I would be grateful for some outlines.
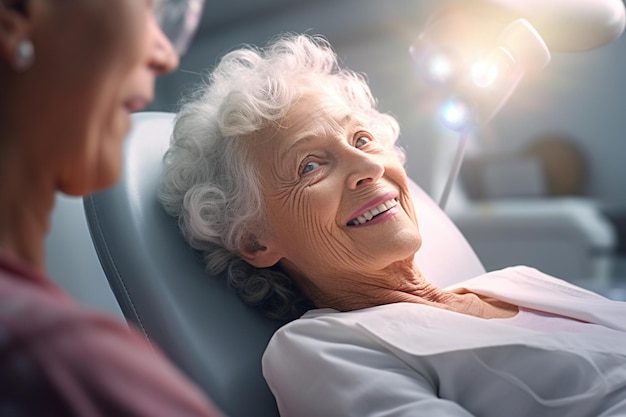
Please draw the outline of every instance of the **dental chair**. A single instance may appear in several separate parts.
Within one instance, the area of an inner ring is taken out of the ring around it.
[[[198,253],[187,245],[179,231],[176,221],[165,213],[157,199],[163,153],[168,148],[174,114],[158,112],[144,112],[133,114],[133,127],[125,144],[125,158],[121,180],[113,189],[87,196],[84,200],[85,214],[93,242],[104,273],[126,319],[137,327],[212,398],[215,403],[230,417],[277,417],[278,413],[273,397],[261,375],[261,357],[267,343],[275,330],[284,323],[265,318],[257,311],[245,305],[220,277],[209,276]],[[434,283],[444,286],[485,272],[479,259],[456,227],[430,197],[415,184],[411,183],[424,243],[417,255],[422,270]]]

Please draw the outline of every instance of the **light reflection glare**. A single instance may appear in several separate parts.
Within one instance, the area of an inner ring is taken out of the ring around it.
[[[499,68],[493,64],[489,65],[486,61],[482,60],[474,64],[471,69],[471,78],[476,85],[482,88],[488,87],[494,84],[500,73]]]
[[[478,62],[473,66],[471,71],[472,75],[472,81],[478,86],[484,88],[494,85],[497,81],[507,75],[512,78],[515,65],[515,60],[511,54],[505,49],[500,46],[493,51],[484,59]],[[520,68],[518,71],[522,71]]]
[[[430,79],[435,82],[440,83],[445,83],[450,80],[453,74],[453,66],[449,58],[444,54],[439,53],[435,55],[430,58],[430,62],[428,64],[428,74]]]
[[[418,76],[422,82],[434,87],[444,87],[455,81],[458,76],[458,66],[459,68],[458,58],[454,51],[444,47],[434,47],[427,45],[420,45],[419,42],[410,47],[410,52],[414,61]]]
[[[448,128],[455,131],[459,131],[464,130],[472,124],[473,115],[473,111],[466,101],[462,100],[461,98],[455,97],[446,102],[442,109],[441,113],[442,123]]]

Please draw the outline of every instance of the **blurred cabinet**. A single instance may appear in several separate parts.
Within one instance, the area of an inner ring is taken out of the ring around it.
[[[466,203],[462,209],[448,213],[472,246],[487,270],[492,270],[519,264],[532,266],[554,276],[571,281],[589,281],[590,285],[604,285],[609,283],[612,277],[614,255],[617,243],[617,238],[614,226],[593,200],[583,198],[563,197],[562,198],[506,199]]]

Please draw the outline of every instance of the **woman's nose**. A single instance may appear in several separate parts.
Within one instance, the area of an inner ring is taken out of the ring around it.
[[[154,32],[152,47],[150,67],[159,75],[168,74],[177,68],[179,64],[179,58],[174,47],[162,30],[154,19],[153,24],[153,34]]]
[[[384,172],[384,166],[379,155],[371,155],[357,150],[358,153],[347,162],[349,164],[348,187],[350,189],[355,189],[364,185],[374,183],[380,179]]]

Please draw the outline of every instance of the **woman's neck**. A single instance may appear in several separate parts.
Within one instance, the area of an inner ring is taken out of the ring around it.
[[[313,281],[306,278],[298,279],[304,292],[309,296],[316,306],[332,308],[342,311],[355,310],[379,305],[416,300],[432,300],[441,298],[441,290],[427,281],[411,259],[395,263],[380,271],[371,271],[366,274],[349,274],[344,271],[336,272],[337,277]]]
[[[344,277],[340,280],[324,280],[324,282],[340,282],[344,284],[324,289],[309,284],[304,286],[303,290],[318,308],[331,308],[341,311],[350,311],[382,305],[403,302],[422,304],[484,318],[503,318],[515,316],[518,308],[494,299],[484,298],[476,294],[467,292],[461,293],[446,291],[429,282],[411,259],[410,262],[403,262],[385,270],[383,274],[378,274],[372,277],[354,277],[348,280]]]
[[[45,238],[48,231],[50,214],[54,205],[55,191],[50,179],[34,176],[27,165],[19,158],[8,157],[0,160],[0,248],[6,255],[22,260],[36,269],[43,271],[45,262],[44,248]]]

